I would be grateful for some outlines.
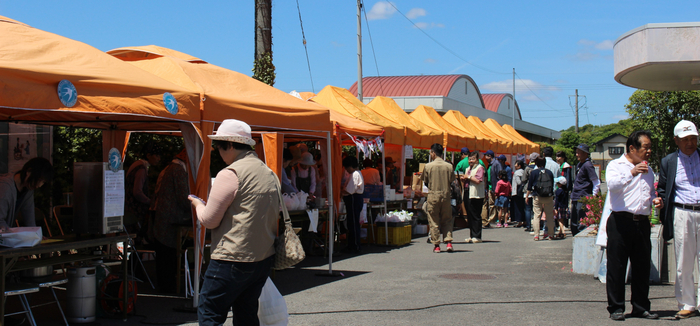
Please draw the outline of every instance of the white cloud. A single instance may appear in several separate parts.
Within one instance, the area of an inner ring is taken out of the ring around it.
[[[414,8],[410,10],[406,15],[409,19],[414,19],[422,16],[426,16],[427,15],[427,11],[425,9],[419,8]]]
[[[612,40],[605,40],[598,42],[592,40],[584,39],[580,39],[577,43],[579,46],[579,50],[575,54],[567,56],[570,59],[576,61],[590,61],[600,59],[600,58],[607,59],[611,56],[604,52],[612,50],[614,45]],[[599,53],[603,51],[603,54]]]
[[[527,92],[531,94],[530,90],[535,92],[550,91],[560,91],[561,89],[556,86],[546,85],[536,82],[532,80],[524,79],[517,79],[515,85],[516,90],[516,94],[519,92]],[[482,92],[486,91],[496,93],[511,93],[513,89],[513,82],[511,78],[507,80],[493,82],[478,86]]]
[[[438,61],[432,58],[428,58],[423,61],[426,63],[432,64],[437,62]]]
[[[630,118],[628,114],[624,114],[622,115],[616,115],[612,117],[613,120],[617,120],[617,121],[626,119]]]
[[[614,45],[612,41],[610,40],[605,40],[601,42],[596,44],[595,47],[596,49],[601,50],[612,50]]]
[[[445,26],[444,24],[436,23],[417,22],[415,25],[416,28],[424,29],[439,28],[444,28]]]
[[[379,2],[375,3],[367,14],[367,20],[373,20],[388,19],[397,11],[391,3],[384,1]]]

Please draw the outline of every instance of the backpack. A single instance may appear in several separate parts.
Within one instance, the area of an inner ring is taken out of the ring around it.
[[[538,197],[549,197],[553,196],[553,189],[554,185],[553,178],[551,172],[548,174],[546,169],[541,169],[539,174],[537,184],[533,187]]]

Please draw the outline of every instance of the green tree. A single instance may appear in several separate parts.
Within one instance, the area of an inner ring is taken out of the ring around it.
[[[578,146],[581,142],[581,138],[579,135],[572,131],[565,131],[561,133],[561,138],[557,140],[556,145],[563,146],[561,147],[572,149]]]
[[[630,117],[630,124],[631,130],[649,130],[652,134],[652,157],[650,162],[653,167],[658,168],[662,157],[677,149],[673,139],[673,130],[676,123],[683,119],[691,121],[697,125],[700,121],[700,91],[675,91],[671,92],[636,90],[630,98],[630,102],[625,107]]]

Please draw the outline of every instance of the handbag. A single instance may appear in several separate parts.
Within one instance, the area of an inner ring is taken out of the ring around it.
[[[276,253],[273,265],[273,269],[280,270],[293,266],[297,264],[305,259],[305,254],[300,240],[292,228],[291,220],[286,205],[282,199],[281,188],[278,182],[277,188],[285,224],[284,231],[277,237],[275,245],[275,251]]]

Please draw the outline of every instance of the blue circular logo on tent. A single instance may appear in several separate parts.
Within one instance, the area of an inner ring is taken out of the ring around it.
[[[110,149],[108,156],[109,158],[109,167],[111,171],[115,172],[119,171],[120,168],[122,163],[120,151],[115,148]]]
[[[168,112],[174,115],[178,114],[178,105],[176,100],[173,95],[167,92],[163,94],[163,101],[166,108]]]
[[[61,80],[58,85],[58,90],[57,88],[59,98],[63,105],[67,107],[72,107],[76,104],[78,96],[77,91],[74,85],[70,81],[66,80]]]

